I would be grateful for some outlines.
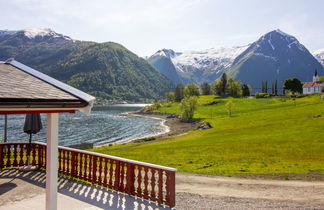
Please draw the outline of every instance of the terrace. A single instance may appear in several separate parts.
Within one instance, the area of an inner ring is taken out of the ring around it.
[[[0,63],[0,114],[47,113],[47,135],[46,140],[47,144],[35,142],[30,144],[18,142],[0,143],[0,205],[5,196],[10,195],[15,196],[25,194],[37,194],[42,191],[45,182],[46,209],[56,209],[62,205],[77,209],[81,208],[96,207],[107,209],[135,209],[144,207],[157,208],[175,207],[175,169],[106,155],[58,146],[58,127],[59,113],[65,112],[72,113],[79,110],[89,115],[95,98],[87,94],[49,77],[14,60]],[[23,200],[9,207],[14,209],[29,206],[34,209],[45,209],[40,197],[36,196],[31,200]],[[28,145],[31,145],[30,163],[38,168],[37,171],[26,172],[20,171],[16,168],[27,165]],[[2,207],[8,209],[4,201]],[[36,192],[28,192],[30,188]],[[56,202],[59,196],[59,203]]]

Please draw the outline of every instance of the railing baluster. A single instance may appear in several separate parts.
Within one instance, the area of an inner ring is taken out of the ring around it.
[[[108,170],[110,170],[109,175],[109,187],[113,188],[112,187],[112,183],[113,171],[113,162],[110,158],[109,161],[110,168],[109,166],[110,169]]]
[[[17,144],[12,145],[14,146],[13,157],[14,161],[13,159],[13,166],[16,167],[18,165],[17,160]]]
[[[108,159],[107,158],[103,158],[104,162],[104,179],[103,184],[106,188],[108,186],[107,179],[108,169],[107,165],[108,167],[107,161],[108,163]]]
[[[35,166],[36,164],[36,152],[35,148],[36,144],[31,144],[32,150],[32,156],[33,160],[32,161],[32,165]]]
[[[2,144],[0,144],[0,170],[3,169],[3,158],[4,160],[3,150],[4,148]]]
[[[158,203],[161,204],[163,203],[163,172],[160,168],[158,171],[158,178],[159,176],[158,181]]]
[[[144,198],[146,198],[147,200],[148,196],[148,168],[146,167],[144,167]]]
[[[155,169],[151,168],[151,196],[150,194],[151,199],[156,200],[155,189]]]
[[[102,159],[103,161],[102,157],[99,157],[99,168],[98,183],[100,185],[102,185]]]
[[[7,162],[6,167],[10,167],[11,165],[11,150],[10,152],[11,148],[11,145],[7,145]]]
[[[88,172],[87,174],[88,166],[87,168],[88,164],[88,156],[86,153],[84,156],[84,175],[83,176],[84,180],[88,180]]]
[[[142,175],[141,170],[142,170],[141,166],[138,165],[138,177],[137,175],[138,179],[137,177],[138,182],[137,193],[138,196],[142,196],[142,185],[141,187],[142,183],[142,177],[141,173]]]
[[[115,163],[116,161],[115,174],[115,179],[114,188],[115,190],[119,190],[120,173],[120,161],[116,160]]]

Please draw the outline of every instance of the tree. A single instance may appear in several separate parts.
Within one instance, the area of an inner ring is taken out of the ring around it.
[[[250,88],[247,84],[243,84],[241,88],[242,94],[242,96],[250,96]]]
[[[175,89],[174,96],[175,99],[173,99],[177,102],[180,102],[184,97],[184,86],[180,84],[181,85],[177,85]]]
[[[302,84],[300,80],[296,78],[290,78],[286,80],[285,79],[283,86],[284,89],[287,90],[291,91],[293,94],[296,93],[302,93]]]
[[[184,94],[187,97],[194,96],[198,96],[200,95],[199,88],[195,83],[191,83],[189,84],[185,87]]]
[[[173,92],[167,92],[166,95],[167,102],[174,102],[175,100],[175,93]]]
[[[219,81],[215,81],[212,85],[212,90],[213,94],[218,95],[222,95],[222,84],[221,80],[217,80]]]
[[[227,77],[226,73],[223,73],[220,80],[221,82],[222,94],[220,95],[225,95],[226,91],[227,81]]]
[[[196,110],[197,104],[197,97],[195,96],[190,96],[192,97],[187,97],[182,100],[180,104],[180,113],[181,111],[180,118],[183,120],[188,121],[192,120],[194,115],[194,111]]]
[[[265,93],[269,92],[268,91],[268,83],[269,82],[265,81],[264,88]]]
[[[201,88],[201,94],[204,95],[210,95],[211,93],[211,86],[206,82],[202,84],[200,88]]]
[[[234,103],[233,104],[233,99],[231,98],[229,98],[227,103],[225,105],[228,112],[229,117],[233,116],[232,115]]]
[[[231,96],[234,97],[240,97],[242,94],[240,82],[236,81],[232,78],[230,78],[227,83],[226,89],[226,93]]]
[[[278,95],[278,89],[277,80],[275,80],[275,84],[274,87],[275,85],[274,95]]]

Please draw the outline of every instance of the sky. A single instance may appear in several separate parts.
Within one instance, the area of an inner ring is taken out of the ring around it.
[[[216,47],[240,46],[254,42],[262,35],[272,30],[279,29],[294,36],[312,52],[318,49],[324,48],[324,0],[168,0],[52,0],[0,0],[1,9],[0,18],[0,30],[16,30],[28,28],[50,28],[58,33],[67,35],[74,39],[81,40],[101,42],[111,41],[119,43],[140,56],[148,56],[163,48],[172,49],[177,51],[206,49]]]

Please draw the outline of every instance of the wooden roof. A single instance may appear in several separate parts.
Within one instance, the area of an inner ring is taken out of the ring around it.
[[[5,62],[0,62],[0,113],[17,113],[29,111],[30,112],[42,112],[46,113],[51,112],[69,112],[79,110],[89,115],[95,99],[96,98],[46,75],[12,59]]]
[[[14,99],[47,100],[79,100],[79,99],[47,83],[24,72],[9,64],[0,63],[0,99]]]

